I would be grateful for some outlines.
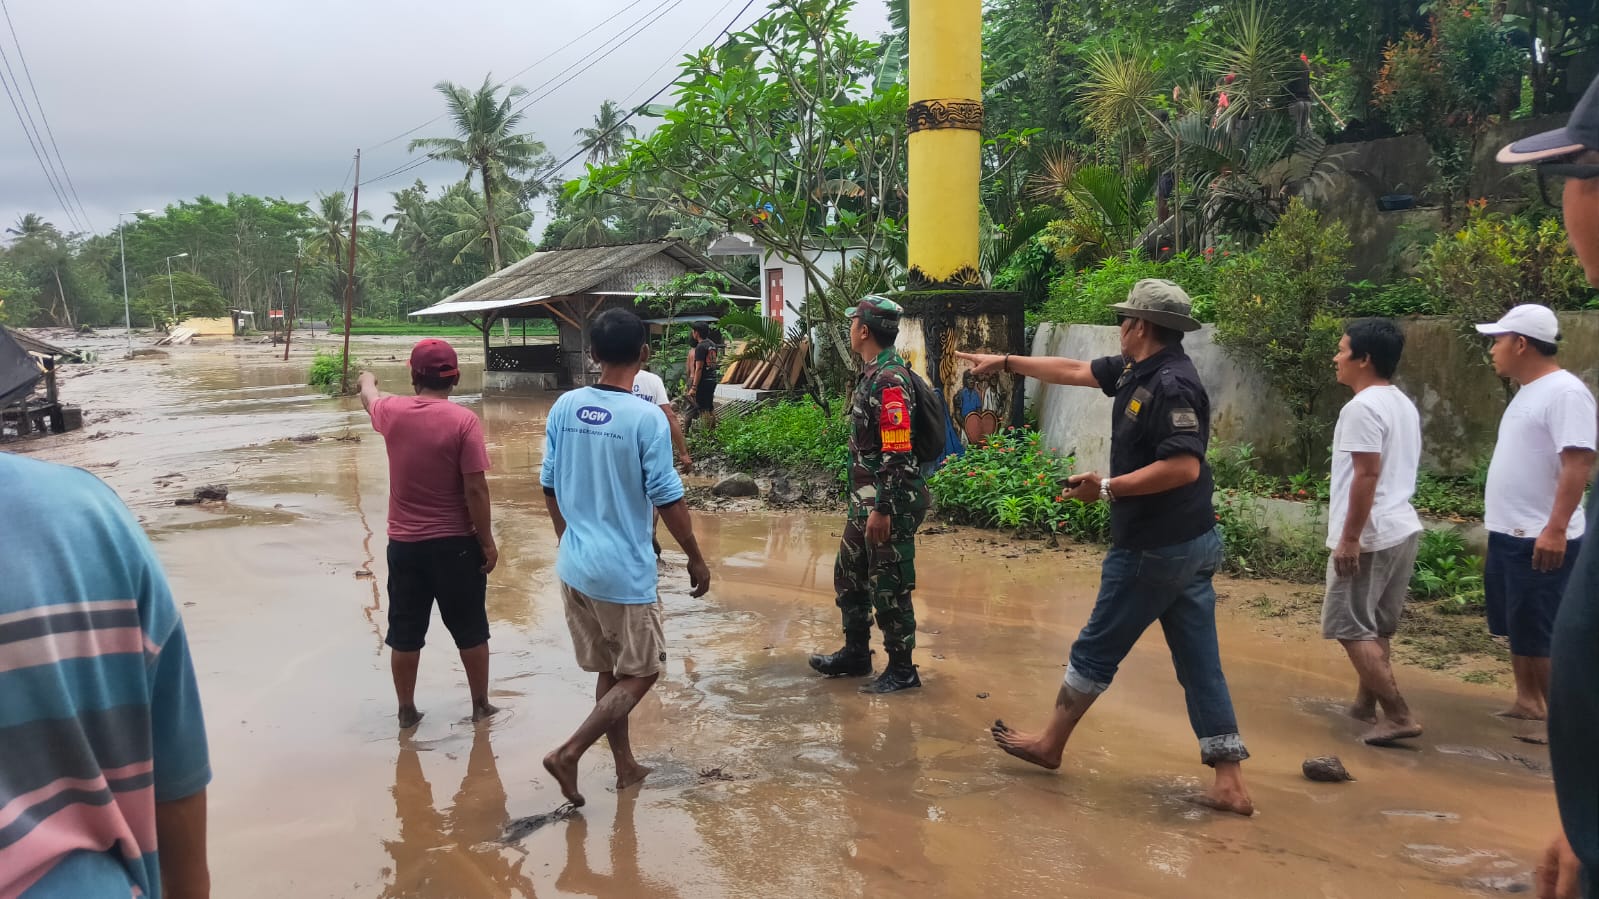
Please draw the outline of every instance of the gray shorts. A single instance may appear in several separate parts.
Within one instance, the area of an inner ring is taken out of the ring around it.
[[[1325,639],[1352,640],[1368,640],[1391,637],[1397,629],[1416,560],[1420,535],[1418,531],[1397,545],[1382,550],[1361,554],[1357,573],[1349,577],[1337,576],[1331,557],[1327,564],[1326,589],[1322,617],[1322,634]]]

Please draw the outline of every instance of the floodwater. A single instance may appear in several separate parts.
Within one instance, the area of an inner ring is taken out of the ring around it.
[[[1309,633],[1281,633],[1239,608],[1270,585],[1234,582],[1224,587],[1221,648],[1252,760],[1244,766],[1259,813],[1251,820],[1199,810],[1180,798],[1207,783],[1158,628],[1141,642],[1077,734],[1060,773],[1031,768],[993,749],[986,727],[998,716],[1022,728],[1040,724],[1054,699],[1069,644],[1093,602],[1098,552],[992,542],[997,535],[959,530],[925,538],[918,553],[921,691],[882,699],[858,695],[855,680],[823,681],[806,668],[806,653],[840,642],[830,582],[837,516],[786,513],[696,514],[694,524],[715,576],[708,596],[690,600],[682,554],[669,544],[663,578],[670,663],[634,716],[633,741],[640,758],[658,770],[640,790],[612,791],[609,752],[597,745],[580,769],[588,806],[507,846],[497,842],[508,820],[554,810],[562,800],[539,760],[587,714],[594,685],[574,664],[553,572],[556,544],[535,480],[549,396],[482,395],[480,354],[466,350],[461,400],[484,416],[501,561],[490,584],[493,698],[505,711],[483,727],[470,723],[464,675],[442,625],[435,619],[417,695],[427,716],[412,737],[398,736],[384,647],[386,456],[355,401],[324,398],[302,386],[311,346],[300,342],[289,364],[258,346],[176,347],[168,358],[106,363],[69,378],[62,389],[89,417],[84,431],[6,447],[92,469],[119,491],[149,529],[182,606],[202,685],[215,775],[211,790],[211,865],[218,897],[1095,897],[1441,897],[1523,890],[1556,818],[1544,749],[1513,741],[1511,726],[1489,714],[1507,700],[1505,687],[1475,686],[1407,666],[1398,676],[1428,730],[1412,749],[1373,749],[1354,742],[1359,726],[1333,713],[1353,685],[1341,653]],[[357,339],[356,358],[371,358],[389,390],[403,389],[406,341]],[[1300,776],[1303,758],[1337,753],[1358,782],[1318,785]],[[225,508],[173,508],[172,499],[213,481],[233,488]]]

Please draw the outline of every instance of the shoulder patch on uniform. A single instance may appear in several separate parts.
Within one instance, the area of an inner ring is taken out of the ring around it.
[[[1174,430],[1187,431],[1197,431],[1199,427],[1199,422],[1197,414],[1194,410],[1186,408],[1172,410],[1170,414],[1171,425]]]
[[[881,450],[886,453],[911,451],[911,426],[904,387],[891,386],[883,389],[881,396],[880,424]]]

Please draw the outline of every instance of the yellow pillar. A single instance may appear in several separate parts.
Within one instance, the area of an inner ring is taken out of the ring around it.
[[[978,225],[981,133],[981,0],[910,0],[908,149],[909,179],[908,259],[911,270],[911,287],[979,286],[979,242]]]

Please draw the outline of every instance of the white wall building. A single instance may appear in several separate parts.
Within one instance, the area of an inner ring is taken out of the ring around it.
[[[711,257],[740,256],[758,256],[760,270],[758,278],[763,318],[783,321],[787,333],[794,334],[798,332],[801,308],[809,295],[809,286],[802,264],[742,233],[729,233],[710,243],[705,255]],[[863,248],[811,250],[807,259],[828,274],[862,256]]]

